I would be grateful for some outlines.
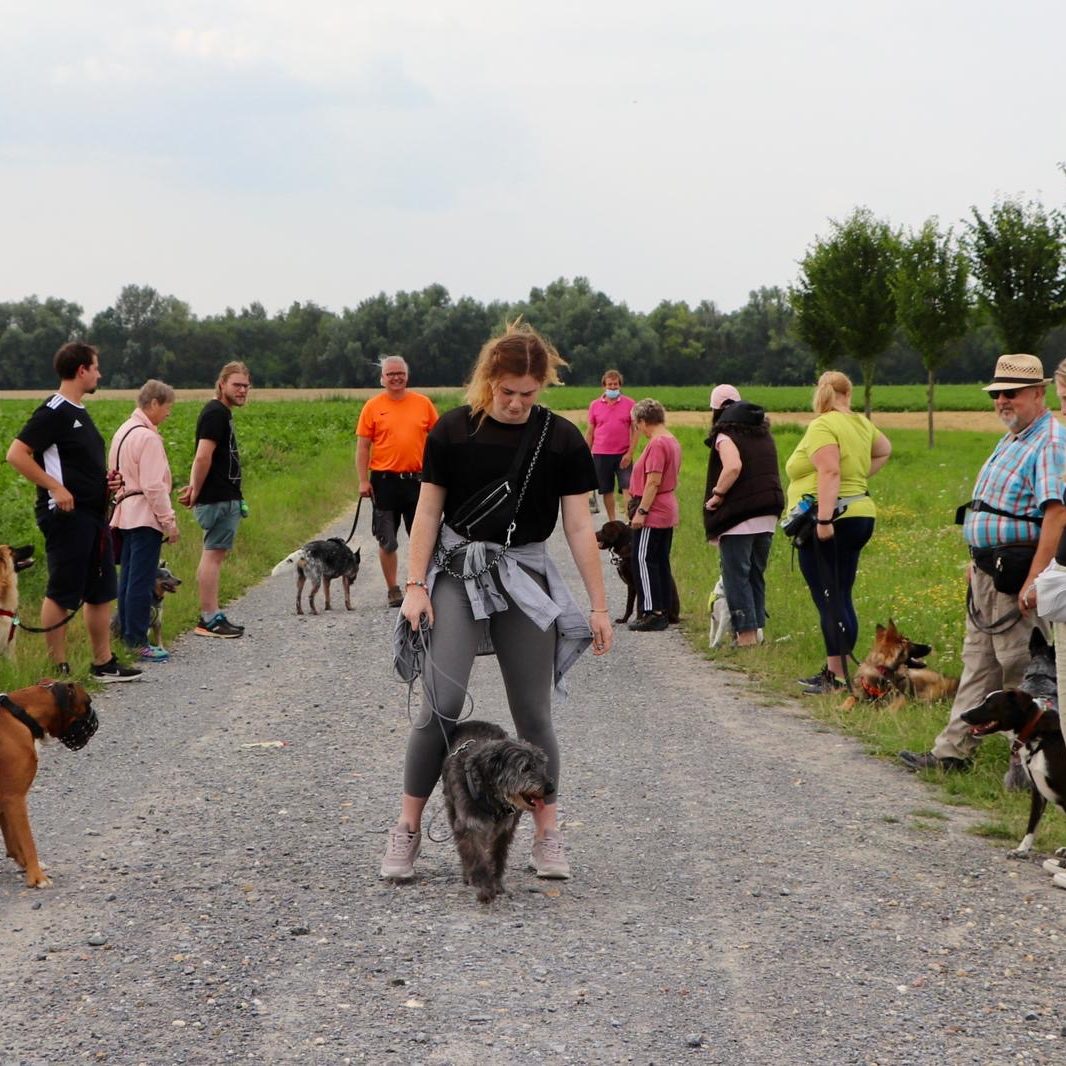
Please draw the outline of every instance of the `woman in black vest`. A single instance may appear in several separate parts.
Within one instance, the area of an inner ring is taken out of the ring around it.
[[[784,505],[776,448],[763,408],[743,401],[736,387],[722,383],[712,391],[710,404],[713,413],[710,434],[704,443],[710,448],[703,515],[707,540],[720,548],[723,584],[738,647],[757,644],[759,631],[765,624],[765,572],[774,530]]]

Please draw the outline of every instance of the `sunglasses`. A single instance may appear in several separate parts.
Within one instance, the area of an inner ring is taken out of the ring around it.
[[[1027,388],[1031,388],[1032,386],[1027,387],[1023,387],[999,390],[996,392],[995,396],[1011,400],[1015,398],[1022,392],[1026,391]]]

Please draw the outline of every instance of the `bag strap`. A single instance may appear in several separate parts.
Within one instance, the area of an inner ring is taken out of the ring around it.
[[[149,427],[137,423],[129,428],[119,441],[116,449],[115,462],[115,468],[120,470],[120,459],[122,446],[129,435],[135,430],[139,428],[147,430]],[[126,492],[112,500],[109,517],[113,514],[115,509],[127,498],[144,494],[143,490],[137,489]]]
[[[979,499],[974,499],[961,505],[956,509],[955,518],[955,524],[960,525],[964,524],[966,510],[971,510],[977,513],[990,513],[998,516],[1042,526],[1043,516],[1020,515],[997,508]]]

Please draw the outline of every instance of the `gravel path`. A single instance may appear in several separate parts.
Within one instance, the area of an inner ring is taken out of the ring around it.
[[[992,1063],[1065,1061],[1062,952],[1066,901],[1034,863],[1018,863],[966,832],[976,816],[942,806],[914,779],[804,717],[801,707],[771,705],[734,675],[698,658],[678,634],[619,634],[611,657],[583,660],[571,675],[573,696],[555,710],[564,758],[563,813],[575,876],[569,883],[539,882],[525,867],[530,827],[520,827],[504,897],[484,908],[461,883],[451,843],[425,842],[414,883],[394,887],[376,877],[386,829],[397,813],[406,722],[404,688],[392,680],[387,651],[393,619],[371,551],[350,613],[295,617],[291,577],[266,580],[231,609],[249,631],[242,641],[177,640],[173,660],[136,685],[110,687],[97,698],[102,729],[83,752],[47,749],[32,800],[34,827],[54,889],[25,890],[9,859],[0,868],[0,1063],[544,1063]],[[509,724],[493,662],[478,662],[473,683],[477,715]],[[612,604],[620,606],[622,586],[609,575]]]

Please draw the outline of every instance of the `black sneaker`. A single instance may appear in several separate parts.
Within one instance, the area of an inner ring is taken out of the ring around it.
[[[209,621],[205,621],[202,615],[194,631],[196,635],[226,639],[234,639],[243,636],[244,628],[231,624],[220,611]]]
[[[827,665],[819,675],[809,683],[803,684],[802,688],[803,694],[816,695],[823,695],[847,690],[847,686],[844,680],[831,673]]]
[[[629,623],[628,629],[632,631],[643,632],[660,631],[667,630],[669,626],[669,621],[665,614],[653,612],[649,612],[637,620]]]
[[[107,663],[100,665],[92,664],[91,669],[91,677],[104,683],[128,682],[138,680],[142,677],[142,671],[134,668],[122,666],[114,655]]]
[[[823,667],[816,674],[806,678],[798,679],[797,683],[802,686],[811,686],[819,683],[827,671],[827,665],[823,664]]]
[[[967,771],[972,768],[972,760],[952,757],[937,757],[932,752],[918,753],[907,751],[900,751],[898,757],[905,767],[913,772],[924,770],[938,769],[947,773]]]

